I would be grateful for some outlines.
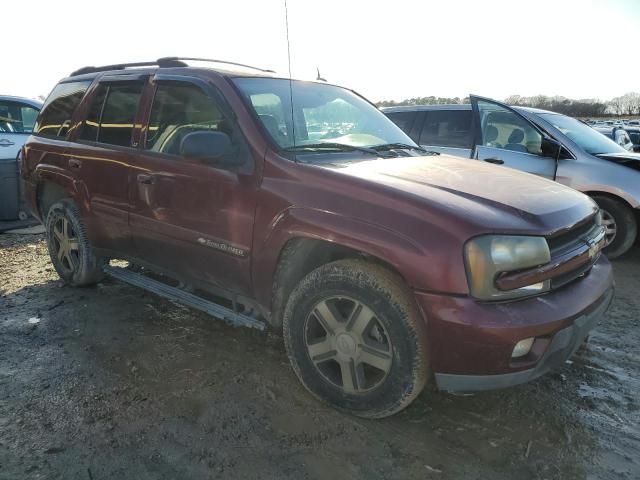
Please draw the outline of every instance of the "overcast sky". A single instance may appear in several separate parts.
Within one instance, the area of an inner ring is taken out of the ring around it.
[[[502,99],[511,94],[532,95],[539,94],[606,99],[640,89],[640,0],[436,0],[368,0],[288,0],[293,77],[315,78],[317,66],[328,81],[353,88],[374,101],[422,96],[465,96],[472,93]],[[54,1],[32,0],[2,2],[3,44],[0,80],[0,93],[31,97],[47,94],[59,79],[80,67],[178,55],[227,59],[288,72],[284,0],[171,1],[105,0],[98,2],[78,0]]]

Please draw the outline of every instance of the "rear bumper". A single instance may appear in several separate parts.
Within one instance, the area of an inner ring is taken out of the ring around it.
[[[611,266],[605,256],[601,257],[585,277],[548,294],[523,300],[503,303],[480,303],[470,298],[416,292],[416,299],[423,312],[428,331],[431,367],[439,388],[448,391],[472,391],[502,388],[526,382],[538,377],[566,361],[576,350],[606,311],[613,299],[613,280]],[[531,336],[536,339],[530,353],[518,359],[512,359],[511,354],[516,343]]]

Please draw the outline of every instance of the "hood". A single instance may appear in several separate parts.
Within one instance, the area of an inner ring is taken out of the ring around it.
[[[630,152],[628,153],[619,153],[599,154],[595,156],[610,161],[638,170],[640,170],[640,154]]]
[[[596,211],[595,203],[582,193],[547,179],[515,170],[478,161],[443,155],[435,156],[386,158],[343,165],[337,170],[341,173],[359,178],[406,195],[423,204],[428,203],[433,209],[437,209],[445,222],[447,214],[458,217],[462,216],[486,231],[523,232],[548,235],[571,227]]]

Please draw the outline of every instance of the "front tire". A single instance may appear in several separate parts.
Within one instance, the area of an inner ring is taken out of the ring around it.
[[[382,418],[394,414],[408,406],[422,391],[429,375],[426,328],[408,288],[398,276],[381,266],[358,260],[343,260],[321,266],[303,279],[288,299],[283,320],[284,339],[291,365],[301,382],[314,396],[340,410],[365,418]]]
[[[604,225],[607,244],[602,251],[611,259],[619,257],[626,253],[634,244],[637,234],[637,225],[636,218],[632,209],[623,202],[607,196],[595,195],[592,198],[598,205],[602,211]]]
[[[71,199],[63,199],[52,205],[49,210],[46,220],[47,246],[53,266],[62,280],[72,286],[87,286],[97,283],[103,278],[104,274],[102,269],[106,260],[96,255],[86,235],[77,206]]]

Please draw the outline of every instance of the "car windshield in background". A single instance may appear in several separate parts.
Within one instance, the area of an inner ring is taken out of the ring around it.
[[[250,104],[260,120],[273,139],[281,148],[299,151],[318,149],[324,151],[351,149],[357,150],[394,144],[397,148],[419,148],[411,139],[373,105],[349,90],[326,84],[270,78],[236,78],[234,81]]]
[[[29,105],[11,101],[0,101],[0,132],[5,133],[21,133],[28,134],[32,132],[38,112],[36,108]]]
[[[595,130],[591,127],[573,118],[558,114],[542,113],[538,115],[551,124],[588,153],[594,155],[613,153],[629,153],[625,149],[609,138]]]

